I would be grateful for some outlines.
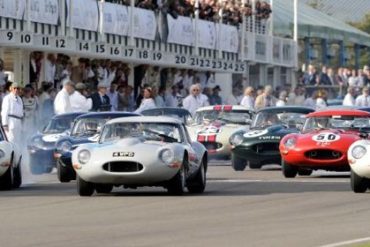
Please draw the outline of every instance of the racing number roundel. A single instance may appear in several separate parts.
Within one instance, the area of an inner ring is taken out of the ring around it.
[[[340,138],[340,136],[336,134],[332,133],[323,133],[321,134],[315,135],[311,138],[315,141],[318,142],[331,142],[338,141]]]

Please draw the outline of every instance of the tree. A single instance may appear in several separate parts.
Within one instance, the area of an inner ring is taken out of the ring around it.
[[[370,13],[366,14],[360,22],[350,22],[349,24],[361,30],[370,34]]]

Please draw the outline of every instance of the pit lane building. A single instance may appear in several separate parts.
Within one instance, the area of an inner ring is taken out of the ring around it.
[[[14,73],[14,80],[25,84],[29,82],[30,52],[35,51],[42,51],[46,53],[64,53],[76,59],[80,57],[119,60],[129,63],[132,68],[141,64],[147,64],[164,68],[172,67],[216,72],[216,83],[222,86],[222,95],[229,95],[232,90],[232,81],[245,78],[245,84],[258,85],[271,84],[275,86],[283,84],[294,84],[296,70],[299,65],[297,53],[303,48],[307,62],[315,58],[310,41],[313,37],[322,39],[322,45],[327,47],[333,42],[337,42],[340,46],[341,61],[345,63],[346,47],[349,43],[357,47],[356,55],[370,47],[369,35],[359,31],[335,19],[309,7],[299,1],[298,16],[299,37],[304,43],[303,47],[299,47],[300,42],[296,42],[292,39],[293,21],[293,0],[273,0],[272,16],[267,22],[258,20],[255,16],[243,17],[243,22],[239,27],[201,20],[196,12],[195,18],[183,17],[179,16],[175,19],[169,15],[134,7],[134,1],[131,0],[131,6],[125,6],[114,1],[102,0],[4,0],[0,6],[0,57],[6,61],[6,69]],[[134,70],[131,68],[130,83],[134,82]],[[251,4],[255,9],[255,0]]]

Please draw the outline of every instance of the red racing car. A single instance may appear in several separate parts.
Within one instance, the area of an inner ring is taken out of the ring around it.
[[[363,131],[370,130],[370,113],[358,110],[343,110],[338,109],[334,110],[326,110],[315,112],[308,114],[303,129],[301,133],[289,134],[284,137],[280,142],[279,148],[282,158],[282,171],[284,176],[288,178],[295,177],[297,174],[302,175],[311,175],[312,171],[320,169],[331,171],[347,171],[350,169],[347,158],[347,152],[350,145],[361,138]]]

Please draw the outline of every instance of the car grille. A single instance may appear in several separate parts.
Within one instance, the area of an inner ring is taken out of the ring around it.
[[[341,158],[343,154],[342,153],[338,151],[328,150],[310,150],[305,153],[305,156],[310,159],[323,160],[335,160]]]
[[[123,172],[121,173],[137,172],[143,170],[143,165],[139,163],[135,162],[127,162],[118,161],[114,162],[110,162],[103,165],[103,169],[106,171],[113,172]]]
[[[278,153],[279,151],[279,143],[261,143],[252,146],[252,150],[253,150],[257,153],[261,154],[266,153]]]
[[[201,142],[205,147],[208,150],[216,150],[222,148],[223,145],[221,143],[215,142]]]

